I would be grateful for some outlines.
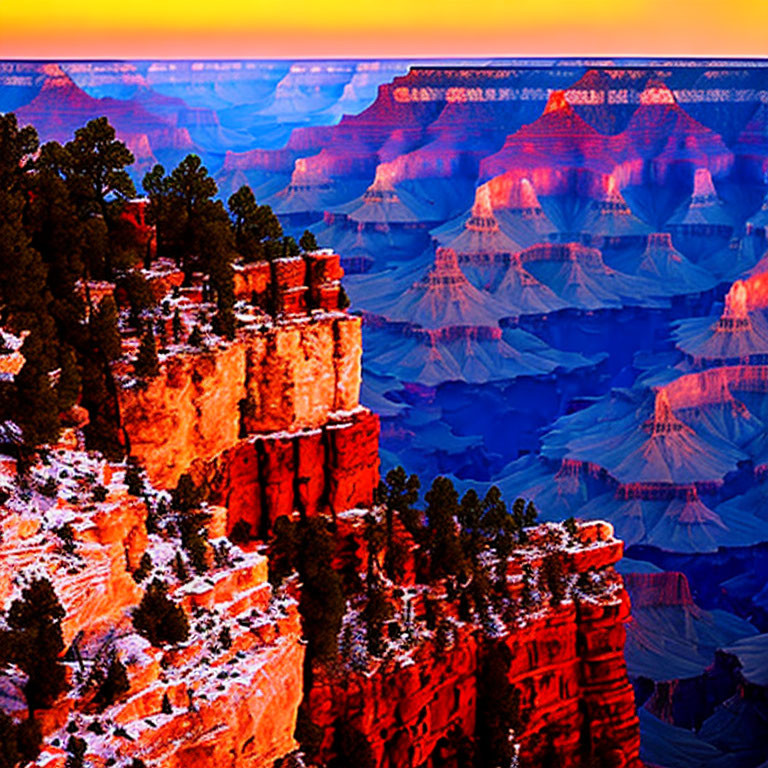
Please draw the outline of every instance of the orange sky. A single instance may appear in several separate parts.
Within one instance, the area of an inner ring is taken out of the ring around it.
[[[213,0],[68,0],[0,0],[0,58],[277,57],[364,57],[582,55],[768,56],[768,0],[626,0],[610,3],[599,0],[377,0]]]

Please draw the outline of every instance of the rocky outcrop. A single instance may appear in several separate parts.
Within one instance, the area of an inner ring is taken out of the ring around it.
[[[62,628],[65,643],[69,645],[76,636],[94,635],[119,622],[127,608],[138,603],[142,592],[130,576],[130,570],[137,568],[147,545],[147,535],[144,523],[147,510],[143,501],[127,494],[123,487],[113,485],[103,501],[85,510],[76,497],[69,501],[59,497],[53,505],[48,499],[43,511],[31,500],[18,509],[13,503],[5,507],[0,518],[0,550],[4,566],[0,571],[0,605],[6,605],[16,594],[18,577],[29,570],[44,568],[65,610]],[[99,481],[109,483],[113,470],[108,464],[93,469]],[[0,476],[7,482],[15,470],[3,467]],[[66,542],[61,533],[65,524],[72,535],[71,545]]]
[[[201,470],[209,481],[214,499],[228,509],[227,526],[229,532],[240,521],[247,523],[252,533],[265,537],[275,520],[282,515],[290,516],[297,510],[311,516],[321,513],[333,514],[355,507],[367,507],[372,504],[373,491],[378,481],[378,417],[363,409],[359,409],[348,416],[333,420],[317,429],[255,436],[241,441]]]
[[[410,602],[409,615],[420,618],[428,600],[435,600],[448,629],[443,637],[430,633],[411,652],[388,655],[376,668],[356,671],[316,665],[305,701],[311,721],[323,731],[320,753],[326,760],[336,753],[339,728],[355,729],[370,748],[374,766],[403,768],[456,764],[458,750],[475,739],[483,705],[480,698],[483,660],[493,647],[505,646],[509,653],[508,681],[520,693],[519,710],[520,729],[513,736],[519,747],[520,766],[556,765],[572,768],[587,765],[596,755],[608,766],[639,768],[639,735],[632,689],[628,681],[623,656],[625,634],[623,624],[630,619],[629,600],[619,577],[614,576],[611,587],[601,595],[567,600],[557,607],[540,604],[537,610],[506,626],[493,639],[473,624],[459,621],[445,595],[417,596]],[[613,538],[610,526],[602,523],[583,525],[583,538],[564,565],[570,574],[603,571],[621,558],[623,546]],[[532,535],[531,550],[519,562],[513,554],[510,571],[520,573],[522,563],[537,564],[536,535]]]
[[[123,384],[118,393],[121,420],[127,448],[142,462],[155,486],[172,488],[195,461],[207,462],[234,446],[242,436],[286,430],[292,431],[318,428],[327,423],[334,413],[355,411],[359,404],[361,341],[361,320],[339,311],[341,269],[337,253],[320,251],[305,256],[243,265],[235,271],[235,289],[238,296],[257,299],[263,307],[268,293],[273,290],[278,321],[263,316],[264,322],[243,327],[232,342],[197,350],[183,347],[166,356],[159,375],[144,382],[134,382],[126,365],[121,368]],[[178,285],[181,274],[173,271],[155,275],[149,283],[154,291],[167,291]]]
[[[29,486],[24,491],[13,485],[15,467],[9,461],[0,472],[0,479],[7,495],[2,506],[0,552],[5,567],[0,572],[0,605],[6,607],[29,577],[46,576],[65,610],[62,628],[67,655],[67,692],[49,709],[35,712],[45,740],[39,765],[67,766],[67,734],[78,733],[86,741],[86,764],[100,768],[138,758],[147,765],[170,768],[193,765],[270,768],[275,760],[295,750],[294,730],[302,691],[303,645],[296,601],[274,595],[267,580],[267,557],[256,552],[243,552],[225,540],[226,509],[207,506],[206,540],[209,569],[180,576],[171,563],[183,550],[175,534],[160,533],[156,517],[153,527],[147,522],[148,501],[130,494],[124,484],[124,466],[107,464],[77,451],[58,451],[45,465],[32,469]],[[172,600],[182,607],[189,620],[189,636],[179,643],[154,646],[136,633],[131,618],[150,580],[161,578]],[[126,668],[128,688],[106,704],[95,699],[105,667],[113,657]],[[3,708],[24,716],[23,679],[7,669],[3,677]]]
[[[163,487],[172,487],[196,458],[210,459],[236,442],[240,431],[239,402],[243,399],[246,367],[246,344],[239,340],[233,344],[191,355],[180,355],[167,361],[160,375],[148,381],[146,386],[121,387],[118,394],[121,418],[131,453],[139,458],[153,483]]]

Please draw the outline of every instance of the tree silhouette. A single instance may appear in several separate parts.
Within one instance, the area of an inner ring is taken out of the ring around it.
[[[134,629],[153,645],[158,646],[163,643],[176,643],[185,641],[189,633],[189,626],[187,618],[182,608],[174,603],[167,595],[167,589],[165,584],[156,577],[146,589],[139,605],[135,610],[133,616]]]
[[[318,250],[318,244],[314,234],[308,230],[305,230],[299,241],[299,247],[304,252],[312,252]]]
[[[458,494],[449,478],[438,476],[434,480],[430,489],[425,495],[428,532],[428,547],[430,554],[430,575],[433,580],[439,579],[445,576],[461,574],[466,568],[456,523],[456,518],[459,512],[459,503]]]
[[[283,233],[279,220],[268,205],[258,205],[250,187],[242,186],[228,199],[228,206],[234,230],[236,249],[246,263],[275,256],[274,249],[269,245],[282,239]]]
[[[150,324],[142,339],[134,365],[134,372],[137,378],[143,380],[157,376],[159,373],[159,365],[156,348],[154,334]]]
[[[50,705],[65,689],[65,669],[59,658],[64,648],[60,620],[66,615],[48,579],[37,578],[23,588],[21,598],[13,601],[7,614],[7,623],[11,631],[11,658],[27,675],[24,691],[28,706],[32,711]]]

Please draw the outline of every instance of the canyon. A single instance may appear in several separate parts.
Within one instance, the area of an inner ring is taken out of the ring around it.
[[[765,524],[766,204],[768,155],[765,69],[760,62],[566,61],[426,64],[350,62],[337,70],[288,62],[192,69],[189,63],[14,65],[1,97],[49,138],[61,137],[96,114],[108,114],[135,154],[137,179],[156,159],[171,165],[191,150],[203,155],[226,197],[245,182],[276,211],[287,233],[298,237],[309,227],[326,253],[279,264],[283,321],[275,326],[252,312],[231,344],[208,343],[203,351],[177,350],[163,357],[162,373],[145,388],[135,386],[126,368],[120,395],[125,440],[158,488],[172,489],[184,474],[210,488],[209,503],[226,508],[224,532],[244,527],[265,538],[283,514],[329,515],[338,521],[352,508],[369,508],[379,475],[400,464],[424,477],[448,475],[461,491],[498,485],[507,499],[532,498],[545,521],[605,519],[625,543],[630,557],[619,564],[635,606],[628,628],[627,663],[639,710],[645,762],[666,768],[710,764],[756,768],[768,758],[750,740],[762,689],[749,660],[759,658],[768,618],[764,581]],[[317,677],[316,712],[329,732],[325,757],[333,759],[333,722],[349,713],[382,762],[436,751],[435,761],[454,759],[459,738],[472,730],[471,706],[444,702],[446,681],[459,680],[460,699],[470,700],[482,655],[468,635],[463,635],[454,667],[425,645],[424,657],[436,657],[423,702],[424,719],[403,717],[392,699],[366,710],[359,691],[384,693],[383,677],[355,678],[352,710],[334,677]],[[262,296],[271,277],[263,264],[238,266],[235,277],[238,300]],[[537,745],[522,739],[520,757],[543,761],[549,748],[546,734]],[[570,612],[562,606],[540,624],[542,654],[549,644],[547,624]],[[355,314],[337,311],[341,279]],[[195,293],[181,287],[182,304],[193,313]],[[422,745],[424,722],[443,736]],[[572,749],[563,735],[549,734],[556,749]],[[587,668],[578,644],[569,664]],[[517,680],[530,688],[531,669],[520,669]],[[405,687],[413,684],[406,672],[389,671]],[[568,712],[575,728],[585,712]]]

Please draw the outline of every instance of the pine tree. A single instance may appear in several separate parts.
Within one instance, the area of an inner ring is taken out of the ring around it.
[[[95,704],[100,707],[104,707],[109,706],[130,690],[130,686],[125,665],[121,662],[116,653],[111,658],[105,677],[99,688],[94,700]]]
[[[24,690],[29,709],[33,711],[51,704],[63,691],[66,685],[65,669],[59,658],[64,648],[60,620],[66,615],[49,580],[40,578],[32,581],[22,591],[21,598],[13,601],[7,615],[7,623],[11,631],[11,654],[13,661],[28,675]]]
[[[67,756],[65,762],[65,768],[84,768],[85,764],[85,757],[87,750],[87,742],[83,739],[72,734],[67,741]]]
[[[107,295],[101,301],[92,316],[89,325],[92,341],[107,362],[112,362],[120,356],[122,349],[122,344],[118,324],[118,315],[116,303],[111,295]]]
[[[199,348],[203,345],[203,339],[202,332],[199,325],[195,325],[188,339],[188,342],[192,347]]]
[[[419,478],[415,475],[407,476],[401,465],[388,472],[384,480],[380,481],[375,493],[375,503],[383,505],[385,513],[385,548],[384,571],[391,580],[398,582],[404,574],[404,564],[405,552],[400,544],[394,539],[394,517],[399,517],[405,528],[419,542],[423,533],[420,513],[413,506],[417,502],[420,485]]]
[[[143,185],[150,198],[150,215],[157,228],[159,250],[165,255],[172,256],[183,270],[188,282],[194,271],[199,270],[210,276],[213,288],[223,296],[224,305],[230,300],[228,287],[232,262],[236,256],[235,241],[227,214],[221,202],[214,199],[218,191],[217,185],[197,155],[189,154],[167,177],[162,166],[156,166],[144,177]],[[226,311],[226,306],[219,305],[219,309]]]
[[[15,193],[23,190],[30,160],[35,154],[39,147],[39,139],[35,128],[31,126],[19,128],[16,116],[12,113],[0,114],[0,189]]]
[[[250,188],[244,185],[228,199],[228,207],[232,221],[237,251],[245,262],[268,259],[273,257],[274,246],[283,236],[282,228],[278,219],[269,206],[257,204]]]
[[[529,611],[533,605],[533,571],[531,567],[528,563],[524,563],[522,571],[522,582],[521,601],[522,607],[525,611]]]
[[[538,516],[538,512],[533,502],[529,501],[525,509],[524,522],[525,527],[535,526]]]
[[[40,255],[47,268],[47,286],[52,298],[50,309],[62,341],[81,350],[87,343],[85,332],[85,303],[81,292],[76,289],[77,280],[88,280],[85,255],[86,232],[66,185],[59,175],[43,167],[31,175],[29,200],[24,214],[24,225],[32,240],[32,245]]]
[[[75,131],[74,139],[54,152],[47,150],[44,155],[47,166],[59,172],[65,180],[82,221],[94,221],[99,216],[106,235],[103,264],[104,276],[108,279],[112,279],[115,253],[117,243],[112,236],[118,228],[120,214],[126,201],[135,197],[135,187],[126,168],[134,162],[134,157],[123,142],[117,139],[114,127],[110,125],[106,117],[100,117],[89,121],[85,126]]]
[[[158,579],[154,579],[146,589],[139,605],[135,610],[133,616],[133,625],[137,632],[148,640],[152,645],[157,646],[163,643],[174,643],[184,642],[189,634],[189,626],[187,618],[182,608],[174,603],[167,595],[166,585]]]
[[[116,283],[117,289],[123,293],[127,299],[130,309],[129,319],[133,328],[139,329],[142,325],[141,318],[146,311],[154,308],[157,303],[148,282],[141,272],[136,270],[130,270],[125,274],[119,277]]]
[[[462,498],[457,515],[462,531],[462,540],[464,552],[472,567],[476,568],[482,547],[482,534],[481,530],[482,508],[477,492],[473,489],[469,489]]]
[[[135,569],[132,575],[133,578],[136,583],[140,583],[147,578],[153,567],[153,562],[149,553],[150,552],[144,552],[140,560],[139,568]]]
[[[15,378],[16,400],[17,412],[16,419],[22,430],[24,445],[27,450],[32,450],[44,443],[55,442],[60,434],[59,407],[58,397],[45,367],[47,356],[36,333],[31,333],[25,340],[21,350],[25,358],[24,366]]]
[[[426,514],[428,522],[428,545],[430,556],[430,573],[433,581],[449,575],[458,575],[466,569],[455,519],[459,511],[458,495],[450,479],[438,475],[434,480],[430,489],[424,496],[427,503]]]
[[[319,248],[314,234],[308,230],[305,230],[299,241],[299,246],[302,252],[314,252]]]
[[[294,238],[290,236],[284,236],[281,242],[282,250],[281,258],[292,258],[300,255],[300,250]]]
[[[559,606],[566,597],[566,581],[565,570],[561,552],[553,552],[546,557],[542,563],[540,574],[540,585],[549,591],[551,596],[550,601],[552,606]]]
[[[134,372],[137,378],[144,380],[157,376],[159,373],[159,365],[156,348],[154,335],[150,324],[142,339],[134,366]]]
[[[171,492],[171,505],[174,510],[185,513],[200,506],[206,499],[207,492],[204,483],[197,487],[188,472],[180,476],[176,487]]]
[[[178,521],[183,546],[196,573],[201,574],[206,572],[209,567],[209,548],[203,532],[210,516],[200,513],[185,513]]]
[[[55,323],[50,313],[51,297],[46,284],[48,270],[40,255],[33,247],[23,225],[24,195],[0,189],[0,324],[16,332],[29,329],[41,340],[45,353],[41,360],[45,373],[56,367],[58,359],[58,339]]]
[[[141,467],[136,457],[130,456],[127,461],[124,481],[129,494],[138,497],[142,496],[144,489],[144,483],[141,474]]]
[[[173,568],[177,579],[182,583],[186,583],[189,579],[189,572],[181,552],[177,551],[173,561]]]

